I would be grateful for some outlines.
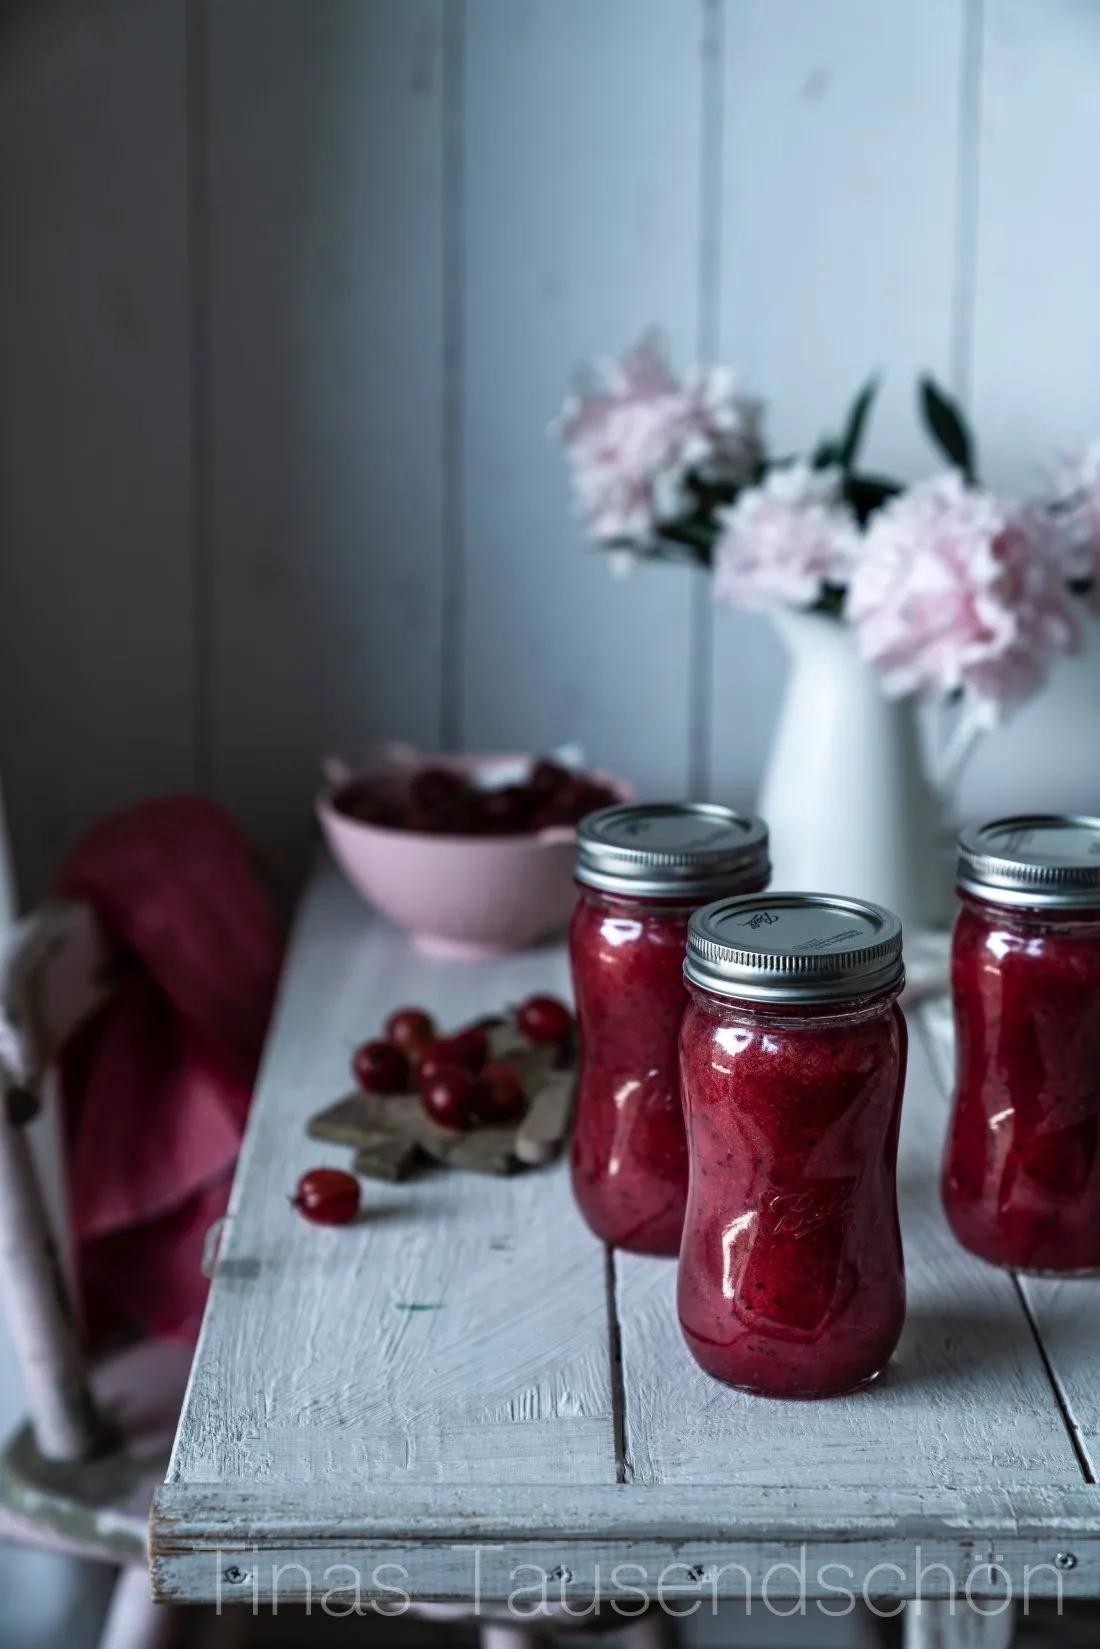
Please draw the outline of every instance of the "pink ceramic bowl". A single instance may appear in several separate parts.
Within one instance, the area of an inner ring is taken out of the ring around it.
[[[353,772],[331,763],[326,766],[330,781],[317,798],[318,816],[331,851],[356,889],[395,923],[409,930],[418,947],[438,955],[466,958],[511,952],[547,939],[565,927],[576,897],[572,877],[575,831],[571,826],[557,826],[537,832],[503,836],[444,836],[367,824],[340,811],[334,804],[339,792],[351,783],[386,778],[396,770],[388,766]],[[459,768],[468,773],[514,758],[481,756],[432,760],[433,764]],[[611,776],[591,769],[588,774],[627,801],[633,794],[629,786]]]

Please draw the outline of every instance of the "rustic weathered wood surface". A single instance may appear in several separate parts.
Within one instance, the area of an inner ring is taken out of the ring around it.
[[[878,1390],[818,1404],[767,1403],[722,1389],[682,1353],[676,1316],[674,1268],[655,1266],[640,1257],[616,1254],[617,1302],[622,1334],[628,1467],[637,1481],[692,1484],[728,1482],[734,1461],[737,1481],[777,1482],[788,1471],[792,1482],[919,1487],[950,1482],[1068,1484],[1079,1478],[1075,1455],[1012,1279],[960,1251],[941,1214],[937,1184],[945,1108],[920,1038],[912,1036],[906,1088],[900,1184],[907,1271],[908,1313],[902,1343]]]
[[[898,1359],[874,1389],[853,1398],[807,1405],[755,1401],[708,1381],[692,1364],[675,1328],[672,1265],[605,1253],[574,1212],[564,1165],[499,1181],[448,1170],[405,1185],[368,1184],[360,1223],[337,1231],[311,1227],[294,1217],[286,1197],[305,1166],[347,1161],[347,1149],[307,1139],[305,1120],[343,1086],[349,1052],[398,1002],[420,1002],[451,1023],[538,989],[565,991],[568,973],[560,948],[474,965],[430,962],[372,917],[327,865],[316,876],[301,914],[167,1482],[153,1508],[153,1577],[158,1596],[179,1601],[302,1595],[351,1563],[367,1596],[395,1583],[393,1563],[413,1598],[471,1600],[476,1572],[483,1602],[509,1596],[517,1564],[537,1563],[567,1599],[592,1594],[594,1565],[684,1566],[668,1584],[682,1595],[740,1595],[777,1563],[806,1556],[811,1593],[822,1563],[839,1562],[875,1595],[912,1596],[915,1561],[944,1565],[923,1584],[928,1597],[977,1573],[976,1590],[999,1590],[982,1566],[997,1561],[1019,1582],[1029,1566],[1033,1594],[1100,1595],[1100,1497],[1089,1451],[1097,1435],[1095,1284],[1075,1284],[1071,1308],[1062,1289],[1025,1285],[967,1258],[952,1241],[940,1212],[935,1181],[947,1101],[933,1038],[915,1024],[900,1177],[912,1308]]]
[[[1040,1344],[1080,1457],[1084,1474],[1094,1482],[1100,1480],[1100,1310],[1100,1283],[1087,1279],[1020,1277],[1016,1284]],[[919,1027],[937,1077],[940,1098],[945,1114],[953,1080],[954,1041],[950,1003],[944,996],[928,1006]]]

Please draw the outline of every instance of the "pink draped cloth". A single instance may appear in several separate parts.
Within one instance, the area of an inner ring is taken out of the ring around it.
[[[106,1006],[72,1041],[61,1064],[62,1105],[77,1281],[91,1341],[121,1325],[159,1335],[194,1339],[208,1289],[200,1266],[209,1225],[224,1212],[272,1006],[281,958],[280,931],[253,869],[246,842],[227,812],[204,799],[186,795],[145,802],[99,824],[80,843],[61,872],[60,893],[93,906],[124,954],[119,986]]]

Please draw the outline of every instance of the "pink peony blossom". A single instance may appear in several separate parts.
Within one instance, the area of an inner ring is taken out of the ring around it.
[[[690,505],[684,483],[693,469],[738,485],[753,473],[762,456],[759,403],[739,394],[736,376],[723,366],[697,370],[681,382],[671,371],[658,338],[650,333],[620,361],[603,364],[604,387],[586,390],[569,399],[552,428],[569,452],[579,509],[590,535],[598,541],[644,546],[663,525],[683,515]]]
[[[968,487],[958,473],[948,472],[912,487],[877,512],[866,531],[863,550],[853,570],[846,607],[862,656],[882,669],[886,690],[894,696],[916,691],[941,697],[963,689],[971,699],[976,719],[990,726],[1042,684],[1055,654],[1074,650],[1080,638],[1057,536],[1048,515],[1035,509],[1010,507],[984,491]]]
[[[1065,457],[1055,471],[1053,490],[1049,505],[1053,518],[1058,524],[1066,558],[1067,576],[1075,582],[1087,585],[1086,598],[1092,610],[1100,616],[1100,440],[1083,449]]]
[[[739,609],[759,609],[778,604],[810,606],[818,600],[824,583],[845,584],[860,541],[854,514],[841,498],[841,473],[834,469],[815,470],[802,461],[772,469],[761,484],[742,492],[733,507],[718,512],[722,530],[715,551],[715,598]]]

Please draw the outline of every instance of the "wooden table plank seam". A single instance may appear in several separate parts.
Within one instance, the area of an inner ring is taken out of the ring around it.
[[[1095,1313],[1080,1309],[1092,1279],[1034,1277],[1011,1273],[1084,1482],[1091,1485],[1100,1483],[1100,1392],[1095,1370],[1100,1369],[1100,1324]],[[929,1003],[916,1018],[915,1029],[922,1042],[943,1099],[945,1123],[954,1085],[954,1024],[950,998],[944,995]]]
[[[622,1354],[622,1341],[618,1310],[615,1251],[605,1246],[605,1282],[608,1316],[608,1340],[610,1383],[612,1393],[617,1483],[624,1484],[632,1480],[632,1472],[627,1453],[625,1393]]]

